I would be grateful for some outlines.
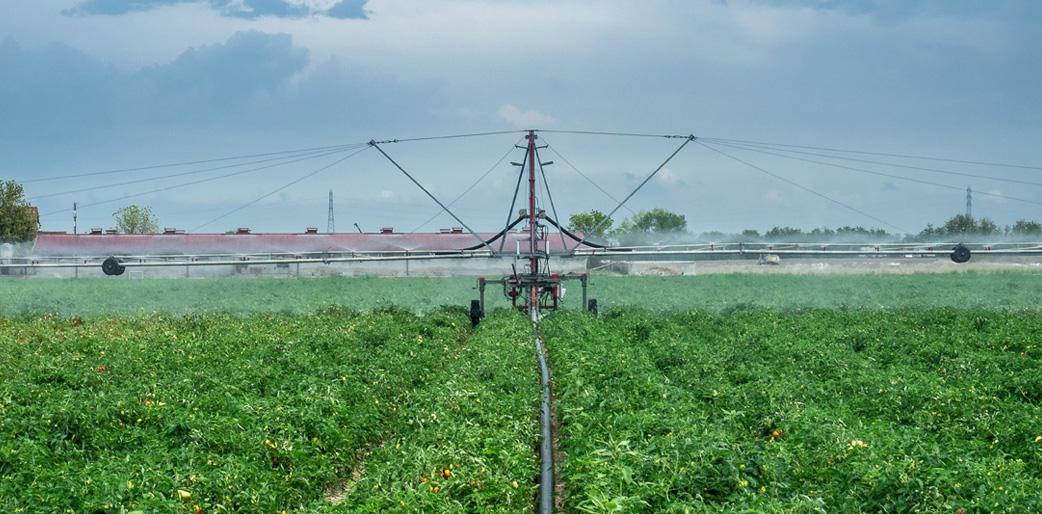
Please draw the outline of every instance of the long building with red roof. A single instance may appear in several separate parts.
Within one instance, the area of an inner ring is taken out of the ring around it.
[[[39,233],[32,250],[33,255],[38,257],[115,255],[119,256],[176,255],[191,256],[214,255],[316,254],[371,253],[441,253],[483,249],[481,240],[488,241],[496,237],[497,233],[478,233],[477,237],[459,227],[434,233],[397,233],[385,228],[380,233],[320,233],[314,228],[298,234],[280,233],[251,233],[247,228],[226,234],[187,234],[182,231],[170,229],[161,234],[117,234],[94,230],[87,234]],[[488,243],[494,249],[512,253],[518,246],[524,251],[528,248],[529,232],[507,232],[504,237]],[[549,233],[540,244],[540,250],[555,253],[574,249],[578,242],[557,233]]]

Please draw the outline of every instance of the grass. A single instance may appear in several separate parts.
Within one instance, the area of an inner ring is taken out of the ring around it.
[[[0,307],[0,315],[16,316],[25,312],[66,316],[97,314],[124,316],[147,315],[160,312],[177,315],[219,312],[240,315],[271,312],[306,315],[333,305],[363,311],[399,306],[419,313],[445,305],[467,306],[477,295],[474,277],[442,278],[206,279],[115,279],[3,280],[0,285],[5,300]],[[701,310],[722,313],[761,308],[788,309],[815,307],[844,310],[916,307],[996,308],[1042,308],[1042,272],[1025,271],[963,272],[937,274],[831,275],[716,275],[668,277],[592,276],[588,296],[598,299],[602,309],[633,306],[660,311]],[[563,305],[578,310],[581,296],[578,282],[565,282],[568,289]],[[495,286],[486,290],[489,309],[509,305]]]

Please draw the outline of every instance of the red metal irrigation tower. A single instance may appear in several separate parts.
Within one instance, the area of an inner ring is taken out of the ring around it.
[[[513,265],[513,273],[507,277],[491,280],[481,276],[478,280],[480,299],[471,302],[471,320],[476,324],[484,314],[484,296],[486,285],[490,283],[498,283],[503,285],[505,295],[516,308],[526,311],[531,321],[539,321],[541,311],[557,309],[565,290],[562,284],[563,280],[576,279],[582,281],[582,307],[596,312],[596,300],[587,300],[588,275],[584,273],[555,274],[550,271],[549,249],[545,239],[547,231],[541,220],[546,219],[545,211],[536,206],[536,165],[543,166],[553,162],[543,163],[538,160],[537,134],[533,129],[525,136],[527,140],[525,159],[522,165],[522,173],[528,172],[528,207],[519,213],[521,218],[527,218],[528,249],[523,255],[520,246],[517,250],[518,261],[527,261],[525,272],[519,272],[517,264]],[[541,248],[540,241],[545,241]]]

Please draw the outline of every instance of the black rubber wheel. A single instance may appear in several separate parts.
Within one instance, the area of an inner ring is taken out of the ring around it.
[[[470,318],[473,327],[476,327],[480,321],[482,317],[480,302],[479,300],[472,300],[470,308]]]
[[[953,248],[951,255],[952,262],[960,263],[964,263],[970,260],[971,256],[971,251],[961,243]]]
[[[588,312],[589,312],[595,315],[598,314],[598,307],[597,300],[595,299],[590,299],[588,302]]]
[[[114,275],[118,276],[123,274],[126,268],[120,264],[118,260],[114,257],[108,257],[102,264],[102,270],[104,274],[112,276]]]

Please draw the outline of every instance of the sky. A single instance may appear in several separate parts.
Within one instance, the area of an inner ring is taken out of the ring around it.
[[[1007,226],[1021,219],[1042,220],[1042,2],[1031,0],[599,0],[11,0],[0,21],[0,179],[18,181],[41,213],[42,230],[71,232],[75,229],[113,228],[113,212],[130,204],[150,207],[162,226],[203,234],[249,227],[254,233],[326,231],[332,190],[335,231],[429,232],[463,225],[478,231],[498,231],[521,206],[512,204],[527,130],[537,130],[540,156],[539,205],[558,220],[593,209],[612,214],[615,221],[658,207],[685,215],[691,233],[854,226],[911,234],[965,212],[970,187],[973,215]],[[425,190],[453,213],[444,212]]]

